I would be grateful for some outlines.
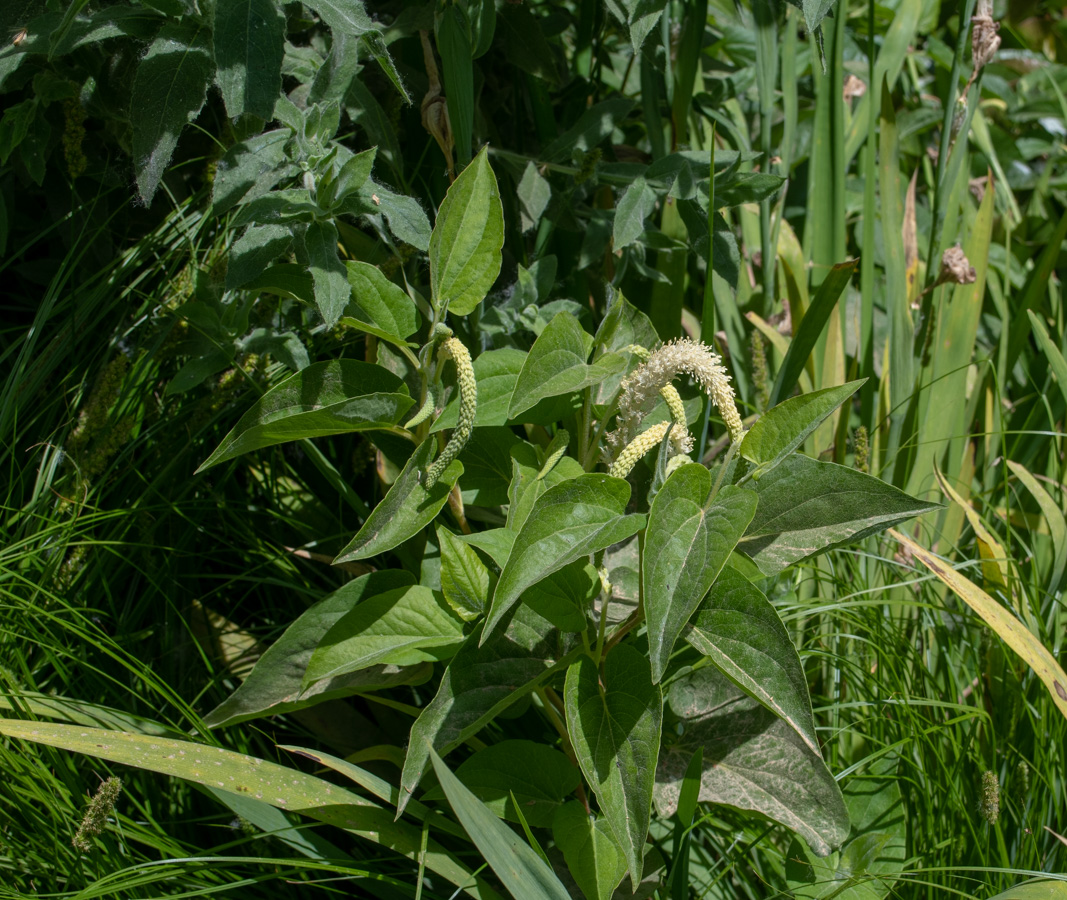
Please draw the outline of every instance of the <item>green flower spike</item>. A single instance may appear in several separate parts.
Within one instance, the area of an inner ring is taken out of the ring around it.
[[[660,444],[670,428],[672,440],[676,442],[683,440],[688,436],[684,429],[677,425],[667,422],[662,422],[651,427],[636,437],[623,451],[617,458],[609,469],[609,474],[614,477],[625,478],[641,458],[648,452]]]
[[[427,471],[424,486],[427,490],[432,488],[448,466],[461,452],[469,439],[473,430],[477,409],[477,385],[470,353],[460,340],[451,336],[442,345],[441,353],[452,357],[457,367],[457,381],[460,393],[460,408],[457,426],[444,449]]]

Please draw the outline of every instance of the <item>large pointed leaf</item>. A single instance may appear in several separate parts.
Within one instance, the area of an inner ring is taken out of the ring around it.
[[[657,200],[656,191],[648,185],[643,176],[638,176],[627,188],[620,199],[616,208],[613,229],[613,250],[618,251],[637,241],[645,231],[645,221],[651,214],[655,207]]]
[[[139,64],[133,85],[131,103],[132,151],[138,188],[144,203],[150,203],[169,163],[181,132],[200,113],[214,69],[209,28],[187,17],[164,25]]]
[[[349,675],[320,681],[306,691],[302,691],[304,676],[313,651],[333,625],[363,599],[413,584],[415,580],[411,573],[395,570],[383,570],[356,578],[310,607],[265,651],[247,678],[233,694],[203,719],[210,728],[231,725],[265,715],[275,715],[293,711],[334,698],[388,686],[422,680],[429,676],[429,665],[407,667],[377,666]]]
[[[432,299],[437,308],[447,307],[453,315],[467,315],[484,299],[500,270],[503,239],[503,213],[496,179],[488,160],[487,147],[483,149],[451,186],[440,208],[429,246]]]
[[[441,559],[441,586],[445,599],[456,613],[466,621],[476,620],[484,614],[488,604],[491,577],[488,569],[478,556],[474,549],[447,530],[438,525],[436,530]]]
[[[304,679],[305,687],[325,678],[332,678],[380,664],[409,665],[443,658],[463,642],[463,622],[438,595],[424,585],[411,585],[366,599],[334,623],[312,654]]]
[[[284,380],[265,394],[242,417],[198,471],[256,449],[305,438],[389,427],[397,424],[413,403],[400,379],[380,366],[353,360],[335,360],[310,366]]]
[[[570,900],[569,894],[551,869],[532,848],[480,801],[448,768],[437,754],[429,749],[436,774],[454,812],[482,855],[507,889],[516,900]]]
[[[498,714],[547,681],[551,675],[568,665],[573,654],[563,655],[558,634],[547,621],[526,608],[520,608],[500,635],[479,646],[480,628],[474,631],[450,662],[434,698],[424,709],[412,727],[402,774],[399,810],[403,810],[420,780],[428,761],[430,745],[445,754],[478,732]]]
[[[569,870],[588,900],[609,900],[627,871],[626,859],[605,818],[588,814],[579,802],[572,801],[559,809],[552,823],[553,836],[557,846],[561,848]]]
[[[643,588],[653,682],[660,683],[678,637],[730,556],[756,511],[757,495],[752,491],[729,484],[712,498],[712,475],[705,466],[688,463],[672,473],[656,496],[650,509],[643,558]]]
[[[391,281],[375,266],[360,261],[346,261],[348,283],[351,288],[351,300],[343,311],[348,323],[360,327],[368,324],[396,338],[407,338],[417,330],[420,320],[413,300],[399,287]]]
[[[284,53],[285,23],[273,0],[226,0],[215,4],[213,33],[217,79],[228,114],[232,119],[247,113],[269,121],[282,87],[281,75]]]
[[[549,574],[582,557],[632,536],[644,525],[644,515],[624,515],[631,488],[625,480],[597,472],[564,481],[549,490],[538,499],[516,538],[510,555],[501,573],[493,598],[482,640],[486,640],[525,590]]]
[[[737,548],[753,559],[764,575],[774,575],[797,561],[834,547],[855,541],[938,507],[934,504],[919,500],[876,478],[846,467],[793,454],[752,485],[759,497],[756,514]]]
[[[574,316],[562,311],[554,317],[538,337],[526,358],[515,385],[508,415],[512,419],[545,398],[567,394],[598,383],[623,371],[627,363],[627,357],[615,352],[603,354],[591,365],[586,363],[590,347],[590,338],[581,328]]]
[[[250,200],[263,195],[279,182],[293,166],[285,153],[285,146],[292,132],[286,127],[261,134],[230,147],[218,163],[212,189],[213,212],[220,214],[230,209],[243,198]]]
[[[473,887],[474,878],[468,868],[456,861],[431,840],[425,853],[421,853],[422,829],[394,821],[392,812],[355,793],[295,769],[217,747],[154,736],[135,735],[92,728],[31,721],[0,719],[0,734],[189,780],[207,787],[252,797],[279,808],[340,827],[411,859],[425,859],[426,866],[477,897],[487,900],[496,896],[483,882]]]
[[[814,753],[791,726],[741,691],[713,667],[705,667],[673,683],[668,694],[669,707],[680,727],[681,736],[661,754],[657,773],[655,797],[658,813],[671,816],[676,808],[681,784],[690,760],[697,747],[703,747],[703,768],[699,799],[760,813],[799,833],[819,856],[825,856],[848,836],[850,821],[840,790],[821,757]],[[679,730],[668,725],[666,733]]]
[[[800,395],[786,400],[766,412],[745,435],[739,452],[742,457],[758,465],[765,471],[769,471],[800,446],[811,433],[864,383],[865,378],[844,385]]]
[[[568,670],[565,688],[565,702],[568,732],[579,763],[624,854],[635,890],[641,879],[644,847],[650,822],[652,798],[662,727],[662,696],[659,687],[653,684],[648,657],[626,644],[613,648],[604,660],[602,676],[591,657],[583,655]]]
[[[372,512],[358,533],[334,560],[335,564],[368,558],[392,549],[416,534],[436,517],[463,470],[462,465],[458,460],[451,463],[431,489],[427,490],[422,483],[424,472],[432,460],[437,438],[431,437],[424,441],[408,461],[386,496]]]
[[[377,28],[375,23],[366,12],[363,0],[308,0],[306,5],[315,11],[332,30],[341,31],[354,37],[359,37]]]
[[[722,571],[707,597],[701,605],[686,632],[688,642],[713,662],[727,677],[748,694],[788,722],[815,754],[820,752],[806,680],[799,656],[778,614],[762,592],[735,570],[727,566]]]
[[[352,288],[349,283],[346,268],[337,251],[338,234],[336,226],[332,221],[315,221],[309,225],[304,235],[304,244],[308,255],[309,267],[313,280],[315,304],[327,326],[334,326],[352,297]]]

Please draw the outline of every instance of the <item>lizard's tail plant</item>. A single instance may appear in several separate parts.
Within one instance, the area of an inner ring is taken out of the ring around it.
[[[473,429],[477,410],[477,383],[470,354],[465,346],[458,338],[450,337],[443,343],[441,350],[442,357],[449,356],[454,360],[457,370],[457,382],[460,393],[460,406],[457,426],[442,452],[426,472],[424,486],[428,489],[433,487],[451,462],[460,454],[469,439]]]
[[[691,450],[692,439],[684,427],[670,422],[663,422],[652,426],[632,440],[614,461],[609,470],[609,474],[615,477],[625,478],[641,458],[648,452],[660,444],[670,428],[672,442],[676,447],[680,444],[688,444]],[[674,456],[670,461],[674,469],[683,461],[689,461],[687,454],[683,452]]]
[[[666,425],[659,430],[658,438],[652,439],[655,428],[638,434],[638,429],[651,399],[658,394],[666,401],[674,423],[671,433],[677,455],[687,454],[692,448],[692,439],[688,433],[682,400],[671,381],[682,373],[691,375],[718,409],[728,429],[732,443],[738,443],[745,432],[736,406],[730,378],[719,356],[709,346],[686,339],[675,339],[650,353],[642,348],[630,345],[627,349],[644,358],[644,362],[621,383],[618,411],[618,429],[608,436],[608,442],[617,455],[611,470],[612,474],[625,468],[626,473],[637,462],[635,457],[627,466],[619,465],[634,452],[645,453],[666,435]]]

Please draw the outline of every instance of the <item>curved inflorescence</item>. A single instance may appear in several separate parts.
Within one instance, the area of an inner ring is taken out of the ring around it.
[[[646,411],[646,403],[658,393],[662,393],[680,373],[690,374],[718,409],[727,427],[732,443],[743,438],[744,428],[736,406],[730,378],[718,355],[708,346],[686,339],[676,339],[660,347],[649,355],[646,361],[622,381],[618,413],[618,429],[609,436],[609,443],[615,448],[626,446],[638,429]],[[678,415],[672,405],[672,416]]]
[[[625,478],[641,458],[648,452],[660,444],[670,428],[672,441],[676,443],[688,437],[684,429],[677,425],[669,422],[663,422],[652,426],[632,440],[618,456],[609,469],[609,474],[615,477]]]
[[[477,409],[477,385],[470,353],[460,340],[453,336],[444,341],[441,350],[442,356],[451,356],[457,367],[457,382],[460,393],[460,406],[457,426],[444,449],[427,471],[424,485],[428,490],[434,486],[450,463],[458,456],[466,444],[473,430]]]

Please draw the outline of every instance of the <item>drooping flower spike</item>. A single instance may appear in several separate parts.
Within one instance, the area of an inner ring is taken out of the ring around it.
[[[648,359],[622,381],[618,411],[618,428],[608,439],[615,448],[625,446],[637,431],[646,411],[645,406],[648,401],[672,382],[679,374],[688,374],[695,380],[717,408],[725,423],[732,443],[740,441],[744,434],[744,428],[736,406],[730,378],[719,356],[709,346],[687,339],[676,339],[660,347],[649,355]]]
[[[457,426],[444,449],[427,471],[424,485],[428,490],[434,486],[450,463],[460,454],[469,439],[473,430],[477,409],[477,384],[470,353],[460,340],[450,336],[442,345],[441,350],[442,357],[451,356],[457,367],[457,382],[460,393],[460,406]]]

